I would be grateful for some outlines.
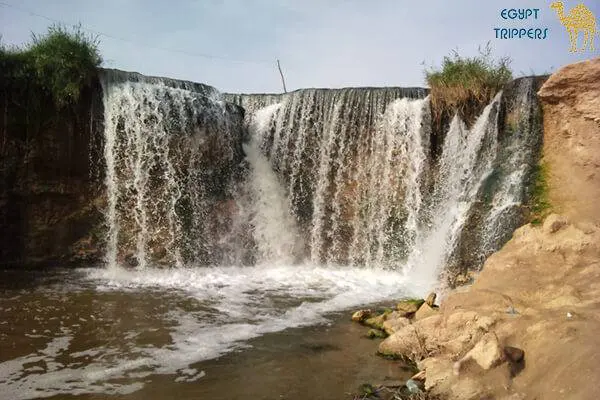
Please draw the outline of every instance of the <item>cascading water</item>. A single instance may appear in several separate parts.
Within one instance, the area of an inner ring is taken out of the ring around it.
[[[426,174],[426,162],[428,151],[428,108],[426,100],[422,99],[425,91],[394,89],[360,89],[326,90],[315,89],[295,92],[285,96],[239,97],[229,98],[246,106],[249,113],[247,117],[252,139],[269,159],[272,167],[286,187],[292,211],[306,240],[306,258],[313,263],[377,266],[390,266],[399,261],[416,239],[418,216],[422,200],[422,179]]]
[[[445,138],[433,190],[424,219],[426,226],[419,242],[414,247],[408,263],[413,270],[413,276],[430,285],[435,285],[442,268],[454,253],[456,246],[474,203],[478,201],[478,193],[485,179],[492,173],[494,160],[498,151],[498,127],[497,123],[501,94],[498,94],[477,119],[472,129],[468,129],[458,116],[454,117]]]
[[[537,104],[532,96],[534,80],[523,78],[510,96],[511,106],[500,93],[486,106],[470,130],[457,116],[452,120],[436,162],[430,155],[430,138],[429,105],[422,92],[383,89],[303,90],[284,95],[227,95],[227,99],[236,102],[247,109],[246,119],[252,139],[265,155],[284,186],[301,235],[306,240],[305,258],[315,264],[335,264],[390,268],[410,273],[411,279],[428,288],[435,286],[444,267],[466,264],[470,269],[479,267],[485,257],[500,247],[523,218],[521,207],[527,199],[526,182],[536,161],[539,128],[524,125],[535,118]],[[500,120],[503,108],[510,108],[510,117],[519,120],[518,132],[509,136]],[[474,221],[484,222],[477,238],[472,237]]]
[[[144,268],[150,259],[165,264],[181,266],[187,261],[208,264],[219,260],[215,245],[217,232],[210,225],[219,201],[225,202],[228,195],[229,182],[241,155],[239,144],[242,133],[239,124],[241,112],[218,100],[216,90],[203,85],[181,83],[174,86],[172,81],[155,78],[144,79],[137,75],[132,76],[106,71],[102,77],[104,95],[106,184],[108,204],[106,216],[109,229],[107,244],[107,264],[113,266],[118,264],[120,256],[128,255],[130,262]]]
[[[242,209],[249,209],[248,213],[240,215],[253,227],[252,236],[256,246],[255,262],[259,264],[293,264],[296,260],[302,238],[298,232],[294,218],[290,213],[290,205],[284,188],[275,172],[271,169],[271,165],[266,157],[260,151],[259,144],[263,138],[261,136],[274,113],[278,111],[280,104],[275,104],[260,110],[254,115],[249,126],[251,134],[250,143],[243,145],[251,171],[246,186],[247,196],[241,196]]]

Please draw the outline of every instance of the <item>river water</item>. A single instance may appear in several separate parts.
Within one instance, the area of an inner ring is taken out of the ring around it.
[[[0,296],[0,399],[69,398],[195,399],[200,398],[225,399],[249,398],[258,399],[343,398],[362,383],[406,377],[401,365],[375,356],[376,343],[364,337],[367,329],[349,322],[351,308],[367,302],[392,300],[405,293],[403,277],[398,273],[345,268],[278,267],[267,268],[207,268],[135,271],[99,269],[57,270],[51,272],[31,271],[1,271]]]

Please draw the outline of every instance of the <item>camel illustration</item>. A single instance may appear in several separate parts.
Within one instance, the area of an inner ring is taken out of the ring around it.
[[[577,52],[577,42],[580,30],[584,32],[584,39],[582,51],[585,51],[588,46],[591,51],[594,51],[594,36],[600,32],[596,31],[596,20],[594,15],[591,10],[584,5],[580,4],[572,8],[566,16],[564,12],[564,5],[562,1],[556,1],[549,6],[557,11],[560,22],[568,31],[571,45],[570,52]]]

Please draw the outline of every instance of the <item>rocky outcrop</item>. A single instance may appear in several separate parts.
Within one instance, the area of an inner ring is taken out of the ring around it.
[[[562,216],[550,215],[542,226],[525,226],[517,230],[510,241],[501,250],[490,257],[473,285],[466,290],[454,292],[443,300],[440,314],[419,320],[393,334],[381,343],[379,349],[382,353],[406,357],[418,362],[419,367],[426,372],[426,388],[435,394],[446,394],[452,399],[478,399],[486,396],[555,399],[596,399],[600,389],[592,384],[600,374],[594,350],[600,346],[600,339],[596,334],[600,328],[600,322],[597,318],[600,274],[600,225],[568,221]]]
[[[413,359],[426,376],[425,389],[434,394],[442,394],[450,399],[596,399],[600,397],[600,388],[596,383],[600,373],[597,351],[600,346],[600,322],[598,318],[600,290],[600,209],[596,203],[600,196],[599,168],[600,162],[600,58],[565,67],[549,78],[539,92],[544,108],[544,136],[543,157],[550,173],[550,186],[548,192],[552,208],[562,213],[548,215],[540,226],[526,225],[516,230],[506,245],[488,258],[472,286],[455,290],[442,301],[440,314],[415,321],[409,326],[394,333],[381,343],[380,351]]]
[[[544,159],[549,168],[550,201],[558,212],[572,218],[600,221],[600,208],[597,203],[600,198],[600,57],[566,66],[551,76],[538,93],[543,105],[544,115]]]
[[[0,138],[0,262],[3,266],[20,265],[29,266],[97,262],[101,256],[101,243],[103,239],[102,212],[105,203],[102,194],[102,111],[101,90],[97,82],[83,91],[78,103],[65,107],[57,107],[49,95],[33,85],[25,88],[3,81],[3,89],[0,93]]]
[[[102,70],[91,86],[84,89],[77,103],[59,107],[44,89],[19,77],[0,77],[0,263],[4,266],[47,266],[88,265],[103,262],[106,250],[107,224],[106,217],[108,197],[106,188],[105,116],[101,78],[115,85],[128,82],[134,85],[147,85],[148,93],[169,87],[193,93],[188,109],[182,110],[188,118],[184,121],[174,120],[172,113],[165,120],[172,121],[173,129],[163,133],[170,137],[168,154],[182,154],[182,162],[169,171],[160,168],[160,154],[155,154],[140,165],[147,175],[148,187],[155,191],[147,197],[159,209],[176,208],[184,224],[189,224],[191,197],[183,193],[175,204],[160,203],[160,191],[176,191],[161,184],[165,176],[184,175],[190,178],[180,186],[194,190],[193,184],[202,186],[202,211],[196,204],[195,213],[202,213],[203,228],[217,241],[221,232],[232,225],[230,220],[237,211],[227,188],[243,179],[242,161],[244,156],[242,147],[245,131],[242,123],[243,111],[240,107],[220,101],[218,90],[206,85],[113,70]],[[141,230],[130,221],[122,220],[120,228],[121,262],[132,266],[140,263],[132,252],[135,244],[122,244]],[[159,236],[148,241],[146,251],[153,262],[168,259],[168,242],[197,239],[192,234],[183,235],[169,240]],[[154,131],[161,118],[142,114],[131,114],[131,118],[145,125],[143,138]],[[117,115],[114,120],[115,135],[127,142],[137,144],[133,138],[126,138],[125,116]],[[212,258],[225,258],[228,249],[210,243],[202,248]],[[117,174],[126,174],[134,162],[118,164],[114,159]],[[135,203],[123,203],[119,205],[132,220]],[[161,112],[169,111],[167,94],[164,101],[152,103]],[[122,184],[124,194],[134,196],[140,188]],[[122,147],[134,160],[140,148],[131,149]],[[168,224],[163,217],[159,222],[161,231]],[[123,102],[116,109],[127,108]],[[193,157],[183,157],[193,152]]]

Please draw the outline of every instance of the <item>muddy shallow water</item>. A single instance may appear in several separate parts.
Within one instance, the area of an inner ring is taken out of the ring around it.
[[[67,398],[98,399],[107,398],[150,399],[344,399],[362,383],[405,378],[410,374],[400,363],[382,359],[375,355],[377,343],[364,337],[367,329],[349,321],[349,306],[362,303],[366,293],[345,283],[333,291],[327,277],[331,272],[311,271],[318,277],[308,278],[309,273],[303,273],[304,283],[297,282],[297,276],[287,277],[288,270],[276,270],[281,286],[268,289],[250,285],[248,276],[241,280],[215,278],[216,270],[198,278],[198,270],[173,278],[175,272],[121,273],[107,277],[104,271],[83,270],[71,271],[64,270],[51,272],[27,271],[0,271],[0,399]],[[369,291],[376,290],[381,301],[403,292],[396,277],[383,272],[369,275],[347,269],[346,280],[350,282],[359,275]],[[219,302],[206,284],[209,275],[211,287],[221,293]],[[272,272],[261,271],[266,282]]]

